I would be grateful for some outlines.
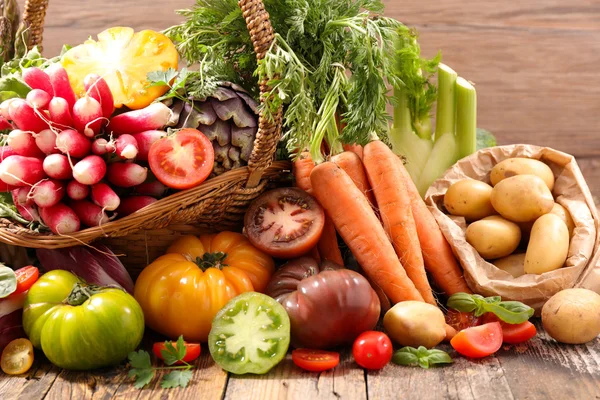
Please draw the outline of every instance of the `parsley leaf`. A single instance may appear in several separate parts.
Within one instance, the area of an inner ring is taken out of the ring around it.
[[[147,74],[147,78],[149,83],[150,83],[148,87],[161,86],[170,86],[170,82],[179,75],[178,71],[170,67],[167,71],[154,71]]]
[[[137,378],[134,384],[134,388],[140,389],[150,383],[154,377],[155,372],[152,366],[149,353],[143,350],[138,351],[129,353],[128,357],[130,364],[133,368],[129,371],[128,376]]]
[[[192,371],[188,370],[175,370],[165,375],[161,383],[161,387],[166,389],[167,388],[174,388],[179,386],[183,388],[187,387],[193,375]]]

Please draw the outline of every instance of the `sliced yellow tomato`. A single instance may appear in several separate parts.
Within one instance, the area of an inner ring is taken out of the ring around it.
[[[85,95],[84,80],[88,74],[93,73],[100,75],[105,79],[109,86],[113,95],[116,107],[126,106],[132,109],[139,109],[147,106],[167,91],[168,86],[158,86],[147,88],[147,73],[155,71],[165,71],[170,68],[178,69],[178,54],[175,46],[167,36],[151,30],[145,30],[135,33],[132,28],[124,27],[114,27],[99,33],[97,42],[90,38],[82,44],[74,47],[65,53],[61,62],[63,66],[68,72],[70,83],[78,97]]]
[[[2,352],[0,363],[3,372],[10,375],[16,375],[25,373],[31,368],[34,358],[34,353],[32,344],[28,339],[20,338],[12,341],[6,346]]]

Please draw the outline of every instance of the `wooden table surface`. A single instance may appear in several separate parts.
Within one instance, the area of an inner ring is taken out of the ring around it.
[[[591,0],[510,2],[502,0],[434,0],[408,1],[386,0],[387,14],[418,28],[424,54],[431,55],[442,48],[444,61],[478,86],[479,124],[497,135],[500,144],[529,143],[552,147],[575,155],[594,195],[600,197],[600,71],[600,2]],[[342,362],[335,370],[319,374],[303,372],[294,366],[290,357],[265,376],[229,376],[213,363],[205,346],[194,372],[194,377],[188,389],[161,390],[157,383],[145,390],[135,390],[128,377],[125,366],[96,372],[67,372],[52,366],[39,355],[31,371],[24,377],[9,377],[0,374],[0,399],[141,399],[382,399],[386,398],[415,399],[600,399],[600,340],[577,346],[559,345],[546,335],[537,321],[539,334],[527,344],[503,347],[496,355],[476,362],[456,356],[447,345],[443,348],[456,358],[454,365],[427,370],[389,365],[380,372],[365,371],[356,366],[349,351],[342,353]],[[171,10],[192,6],[193,0],[171,0],[167,2],[150,2],[143,0],[50,0],[45,36],[45,55],[57,54],[63,43],[75,44],[111,26],[123,25],[141,28],[164,29],[180,20]]]

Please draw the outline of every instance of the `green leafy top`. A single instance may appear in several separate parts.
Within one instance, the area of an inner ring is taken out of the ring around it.
[[[500,320],[510,324],[519,324],[528,320],[534,313],[534,309],[520,302],[514,301],[502,301],[500,296],[494,296],[485,298],[477,294],[470,294],[461,292],[453,295],[448,299],[447,306],[458,311],[465,312],[473,312],[476,317],[480,316],[488,312],[495,314]]]

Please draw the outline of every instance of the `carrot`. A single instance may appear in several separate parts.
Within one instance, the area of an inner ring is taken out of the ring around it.
[[[427,303],[437,305],[428,281],[414,219],[411,210],[410,199],[405,189],[401,174],[397,170],[395,163],[396,156],[387,145],[378,140],[371,142],[365,146],[363,159],[366,172],[376,198],[384,228],[390,239],[398,256],[408,275]]]
[[[333,162],[325,162],[315,167],[311,174],[311,182],[313,189],[313,193],[332,219],[336,228],[368,276],[384,291],[391,301],[396,302],[411,300],[424,301],[422,296],[408,277],[397,256],[380,222],[366,198],[346,173]]]
[[[430,273],[437,284],[447,295],[451,295],[460,292],[472,293],[465,281],[460,267],[458,264],[450,246],[444,237],[435,219],[422,199],[408,172],[404,166],[400,158],[396,156],[395,163],[398,167],[397,169],[401,174],[410,198],[413,215],[416,225],[418,237],[420,242],[426,270]]]
[[[330,159],[349,175],[356,185],[365,195],[371,204],[375,206],[375,198],[367,177],[361,158],[355,153],[350,151],[346,151],[333,157]]]
[[[335,227],[326,212],[325,219],[326,217],[323,232],[316,248],[311,251],[312,258],[327,260],[337,263],[344,266],[343,258],[339,249]],[[308,151],[303,151],[293,164],[293,170],[296,181],[296,186],[309,193],[313,192],[310,179],[310,175],[315,165]]]
[[[364,151],[363,146],[362,146],[358,144],[347,144],[343,145],[344,151],[348,151],[354,153],[362,160],[363,159]]]

